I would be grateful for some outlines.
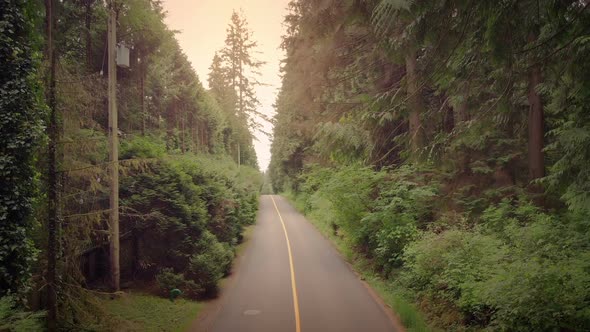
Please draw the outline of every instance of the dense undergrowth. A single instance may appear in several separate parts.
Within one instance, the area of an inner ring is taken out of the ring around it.
[[[312,168],[301,177],[300,192],[294,196],[300,207],[312,218],[330,226],[332,232],[352,251],[358,253],[370,263],[369,268],[395,287],[395,292],[402,293],[426,315],[433,328],[448,330],[483,329],[522,331],[584,330],[590,328],[589,300],[590,296],[590,249],[587,244],[590,234],[587,216],[569,212],[543,211],[534,205],[523,192],[497,200],[483,200],[477,205],[469,204],[474,198],[467,195],[447,195],[442,189],[443,175],[430,169],[413,173],[409,167],[379,171],[357,165],[337,168]]]
[[[218,281],[229,272],[236,245],[241,241],[243,228],[254,223],[257,209],[258,193],[262,184],[262,179],[257,169],[246,166],[239,167],[225,157],[211,157],[190,154],[166,155],[164,143],[150,138],[138,138],[126,142],[122,154],[123,158],[144,158],[146,164],[129,172],[121,184],[122,210],[130,212],[122,223],[132,231],[140,234],[142,245],[140,251],[140,274],[145,278],[157,278],[164,296],[170,289],[178,288],[191,297],[216,293]]]

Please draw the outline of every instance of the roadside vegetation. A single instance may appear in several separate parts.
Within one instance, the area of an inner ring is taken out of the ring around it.
[[[178,44],[174,33],[164,24],[165,12],[161,0],[95,1],[40,1],[0,0],[0,140],[0,331],[71,330],[182,331],[196,316],[200,300],[216,296],[220,280],[228,274],[245,228],[255,222],[259,195],[263,182],[252,143],[257,101],[246,69],[261,65],[249,56],[255,45],[244,18],[236,11],[228,21],[232,28],[225,45],[212,62],[209,90],[205,88]],[[111,233],[108,125],[107,17],[114,17],[118,33],[117,44],[129,47],[129,64],[116,67],[119,152],[119,234]],[[168,299],[173,288],[181,290],[180,300],[173,303]],[[119,237],[120,247],[108,247],[112,236]],[[118,263],[120,276],[111,272]],[[114,279],[120,280],[121,289],[116,289]]]
[[[201,308],[202,304],[188,299],[178,299],[173,302],[165,298],[157,297],[140,293],[129,292],[115,299],[105,299],[99,300],[99,303],[105,307],[106,315],[110,315],[111,325],[111,329],[118,331],[139,331],[154,332],[159,331],[182,332],[187,330]]]
[[[590,239],[589,150],[590,119],[588,113],[590,79],[588,73],[590,15],[587,2],[521,1],[315,1],[291,1],[283,47],[286,52],[282,90],[278,98],[270,174],[275,192],[284,192],[332,240],[399,315],[410,330],[581,331],[590,329]]]

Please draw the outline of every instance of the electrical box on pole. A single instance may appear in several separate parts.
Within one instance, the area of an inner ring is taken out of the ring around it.
[[[119,43],[117,46],[116,60],[116,64],[120,67],[125,68],[129,68],[130,66],[130,49],[123,43]]]

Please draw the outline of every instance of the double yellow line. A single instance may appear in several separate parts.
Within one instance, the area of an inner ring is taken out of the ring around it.
[[[299,306],[297,292],[294,267],[291,248],[289,239],[285,224],[274,199],[273,195],[271,195],[271,199],[278,215],[283,228],[286,240],[288,252],[290,269],[291,279],[292,292],[293,296],[293,303],[294,307],[295,317],[296,332],[301,332],[300,315],[299,310]]]

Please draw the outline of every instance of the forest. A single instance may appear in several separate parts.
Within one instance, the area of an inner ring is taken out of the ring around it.
[[[101,298],[123,293],[117,291],[138,288],[166,299],[171,288],[181,288],[184,298],[199,299],[214,296],[218,289],[218,281],[228,273],[245,227],[254,223],[262,180],[253,145],[254,118],[258,101],[252,92],[256,82],[248,78],[249,69],[261,65],[250,55],[256,46],[243,16],[237,12],[223,19],[229,22],[226,44],[212,61],[206,89],[183,52],[173,31],[164,24],[165,11],[161,0],[100,1],[96,0],[0,0],[0,228],[0,331],[92,331],[114,330],[125,322],[104,308]],[[130,53],[128,64],[115,66],[114,56],[123,45]],[[118,110],[118,129],[114,129],[110,112],[112,101]],[[118,138],[118,161],[109,158],[113,153],[112,137]],[[116,199],[112,195],[113,169],[119,177]],[[117,33],[109,47],[111,29]],[[136,326],[129,330],[143,330]]]
[[[590,60],[590,0],[424,0],[292,0],[285,21],[286,33],[283,39],[282,86],[277,100],[270,175],[275,192],[283,192],[332,239],[341,245],[394,294],[393,307],[409,330],[494,331],[590,331]]]

